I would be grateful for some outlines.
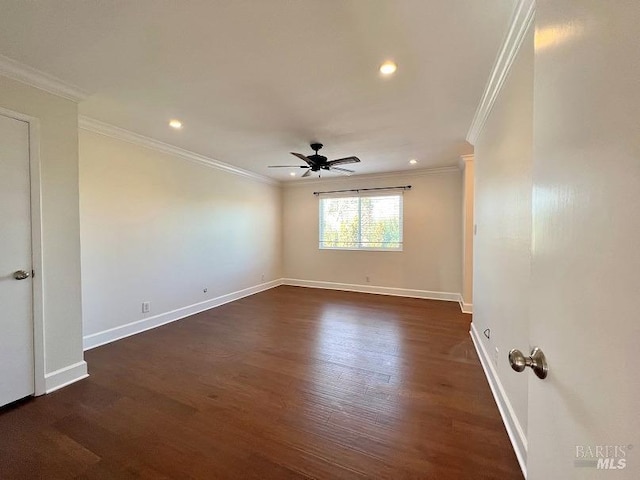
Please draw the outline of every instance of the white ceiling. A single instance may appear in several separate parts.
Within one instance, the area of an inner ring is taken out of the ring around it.
[[[470,153],[471,147],[464,140],[515,3],[511,0],[161,0],[44,0],[38,1],[0,0],[0,53],[77,86],[90,94],[80,105],[79,113],[275,179],[290,180],[287,169],[267,169],[268,164],[301,164],[287,152],[311,153],[307,143],[315,139],[325,144],[322,153],[331,159],[355,154],[363,161],[353,167],[359,173],[374,173],[457,164],[459,154]],[[398,63],[398,71],[392,78],[381,78],[377,66],[387,58]],[[179,118],[185,125],[179,132],[167,126],[170,118]],[[418,160],[416,167],[408,164],[410,157]]]

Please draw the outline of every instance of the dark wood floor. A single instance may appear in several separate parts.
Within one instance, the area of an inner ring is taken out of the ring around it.
[[[277,479],[300,478],[344,479],[357,478],[404,479],[522,479],[515,457],[468,334],[470,317],[460,313],[456,303],[300,288],[282,286],[85,353],[91,377],[55,393],[0,410],[0,479],[129,479]]]

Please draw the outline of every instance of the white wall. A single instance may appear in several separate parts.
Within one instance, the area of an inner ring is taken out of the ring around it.
[[[314,281],[397,288],[434,292],[452,292],[458,295],[461,290],[461,244],[462,179],[460,171],[454,169],[443,173],[420,175],[405,173],[392,176],[354,177],[335,179],[322,182],[298,182],[284,187],[283,197],[284,219],[284,274],[287,278]],[[319,236],[318,215],[318,198],[313,195],[314,191],[392,186],[396,185],[412,185],[412,189],[404,193],[404,246],[401,252],[319,250],[318,245]],[[365,282],[368,275],[371,283]]]
[[[281,278],[281,189],[277,187],[201,165],[156,150],[91,132],[80,130],[80,203],[85,344],[90,347],[217,304],[219,297]],[[142,301],[151,301],[151,313],[142,314]]]
[[[475,222],[478,228],[474,243],[473,322],[478,333],[490,328],[491,338],[479,335],[489,356],[522,430],[526,435],[527,421],[527,387],[528,375],[519,375],[512,371],[507,360],[508,351],[513,347],[527,352],[529,346],[528,317],[531,262],[533,94],[533,32],[531,30],[525,38],[498,98],[475,145]]]
[[[50,389],[87,373],[82,351],[82,320],[80,270],[80,246],[78,200],[78,153],[77,130],[77,106],[74,102],[0,76],[0,107],[37,118],[40,126],[41,206],[43,271],[35,273],[42,275],[44,291],[43,305],[45,362],[46,388]],[[73,367],[63,372],[57,371]]]

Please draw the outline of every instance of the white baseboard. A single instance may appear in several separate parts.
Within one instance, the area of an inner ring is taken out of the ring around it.
[[[87,364],[84,360],[76,363],[50,373],[45,374],[45,393],[50,393],[83,379],[89,376],[87,369]]]
[[[84,336],[83,339],[84,351],[89,350],[126,337],[140,333],[203,311],[208,310],[253,294],[273,288],[282,284],[281,280],[278,279],[224,295],[218,297],[160,314],[140,320],[132,322],[100,332]]]
[[[332,282],[307,280],[287,278],[282,278],[282,284],[284,285],[326,289],[366,293],[405,297],[451,301],[458,302],[460,297],[459,293],[429,291],[423,290],[405,289],[388,287],[340,283]]]
[[[473,312],[473,304],[471,303],[466,303],[465,304],[464,299],[461,294],[459,298],[459,303],[461,310],[463,313],[472,314]]]
[[[89,350],[129,336],[134,335],[215,307],[282,285],[298,286],[376,294],[460,302],[460,293],[430,291],[365,285],[283,278],[261,284],[217,297],[212,299],[139,320],[106,330],[84,336],[83,341],[84,351]]]
[[[526,437],[509,399],[497,374],[481,339],[473,323],[471,323],[470,334],[477,352],[490,387],[503,421],[525,479],[527,478],[526,462],[528,445]]]

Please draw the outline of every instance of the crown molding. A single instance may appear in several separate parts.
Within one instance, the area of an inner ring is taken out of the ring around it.
[[[4,76],[39,89],[73,101],[77,103],[88,97],[88,94],[76,86],[63,81],[49,74],[24,64],[5,56],[0,55],[0,75]]]
[[[452,173],[460,173],[460,168],[456,165],[451,166],[446,166],[429,168],[414,170],[405,170],[382,173],[343,176],[337,177],[314,179],[300,179],[281,183],[283,187],[301,187],[318,184],[342,183],[355,180],[357,181],[387,178],[408,177],[418,177]]]
[[[220,161],[185,149],[159,141],[107,123],[88,117],[80,115],[79,118],[79,128],[88,131],[135,144],[167,154],[176,156],[195,163],[237,175],[271,185],[280,185],[280,182],[267,177]]]
[[[517,0],[507,33],[504,38],[479,104],[476,111],[466,138],[469,143],[475,144],[483,128],[509,72],[515,58],[535,14],[535,0]]]

